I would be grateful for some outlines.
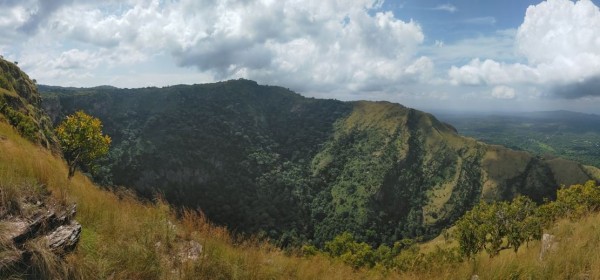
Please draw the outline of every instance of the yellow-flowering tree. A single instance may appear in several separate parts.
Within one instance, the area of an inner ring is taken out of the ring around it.
[[[111,137],[102,134],[102,124],[100,120],[84,113],[83,111],[79,111],[69,116],[55,129],[65,158],[69,167],[68,176],[69,180],[73,176],[77,167],[88,166],[96,159],[104,155],[108,152],[111,141]]]

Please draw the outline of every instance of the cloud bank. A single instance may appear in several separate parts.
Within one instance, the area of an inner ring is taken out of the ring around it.
[[[549,0],[528,8],[523,23],[518,29],[515,40],[516,51],[525,59],[522,63],[505,63],[488,59],[482,60],[474,59],[469,63],[460,67],[452,66],[448,73],[452,85],[481,85],[498,86],[515,85],[520,86],[535,85],[543,88],[544,95],[548,96],[573,99],[574,98],[600,96],[598,88],[600,77],[600,9],[589,0],[582,0],[575,2],[567,0]]]
[[[64,49],[59,53],[46,54],[33,47],[24,56],[23,66],[33,69],[35,76],[56,78],[62,76],[73,79],[102,64],[119,65],[142,62],[155,55],[169,55],[177,66],[196,68],[200,71],[210,73],[216,80],[243,77],[266,83],[286,85],[300,91],[331,91],[335,90],[355,92],[396,90],[403,85],[423,81],[430,77],[434,66],[428,57],[417,55],[417,50],[425,38],[419,23],[397,19],[392,12],[380,10],[382,2],[374,0],[362,0],[353,2],[312,0],[308,1],[245,1],[241,0],[207,1],[186,0],[174,1],[74,1],[70,0],[50,1],[9,1],[0,2],[0,16],[5,15],[7,19],[0,21],[0,28],[13,26],[11,33],[15,37],[21,34],[34,35],[36,41],[60,46]]]
[[[284,1],[264,0],[72,0],[0,0],[0,52],[9,59],[19,61],[19,65],[41,83],[78,86],[106,84],[128,87],[182,83],[198,83],[239,78],[252,79],[264,84],[281,85],[308,95],[346,99],[380,99],[429,105],[441,101],[439,108],[455,102],[457,107],[481,105],[502,100],[506,104],[532,100],[561,105],[568,100],[600,100],[600,42],[600,11],[592,1],[548,0],[528,8],[520,25],[511,29],[488,31],[503,24],[501,18],[486,14],[464,16],[464,11],[442,0],[420,9],[436,10],[451,22],[477,30],[489,30],[477,35],[440,38],[428,36],[423,32],[432,27],[410,19],[402,19],[388,8],[392,5],[381,0],[359,0],[355,1],[329,0]]]

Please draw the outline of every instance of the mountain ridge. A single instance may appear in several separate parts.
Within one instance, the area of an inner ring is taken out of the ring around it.
[[[510,199],[521,192],[540,202],[546,198],[552,199],[558,186],[583,182],[595,176],[594,169],[570,161],[547,159],[483,143],[458,135],[451,125],[444,124],[432,115],[394,103],[362,101],[347,102],[307,98],[281,87],[258,85],[255,81],[233,80],[225,82],[199,85],[182,85],[160,88],[124,89],[108,88],[44,92],[44,106],[56,121],[80,108],[102,120],[107,133],[113,137],[114,146],[100,179],[112,178],[108,183],[131,186],[143,196],[150,197],[158,191],[174,204],[203,210],[209,218],[234,230],[268,236],[283,246],[310,241],[319,244],[345,231],[353,233],[358,239],[372,244],[389,243],[402,238],[434,237],[480,199],[493,200]],[[571,172],[558,172],[566,168]]]

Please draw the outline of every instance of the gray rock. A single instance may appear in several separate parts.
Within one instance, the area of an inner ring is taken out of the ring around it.
[[[0,256],[0,273],[5,271],[16,272],[15,268],[22,269],[22,264],[27,262],[31,254],[25,244],[30,240],[45,239],[48,247],[51,251],[58,255],[62,255],[74,249],[80,238],[82,225],[72,219],[76,213],[76,205],[72,205],[68,207],[60,207],[61,211],[56,211],[57,205],[50,206],[45,203],[36,201],[26,205],[36,209],[31,216],[16,216],[4,221],[0,220],[3,229],[0,233],[0,241],[2,241],[4,250]]]
[[[556,250],[558,246],[558,242],[556,240],[555,236],[550,234],[545,233],[542,238],[540,254],[539,255],[539,261],[543,261],[544,257],[550,252]]]
[[[180,260],[183,262],[183,261],[187,261],[189,260],[194,261],[198,259],[202,253],[203,249],[203,246],[197,242],[192,240],[191,240],[185,244],[182,248],[179,253]]]
[[[81,225],[75,221],[71,221],[70,225],[63,225],[58,227],[57,229],[46,236],[49,248],[56,253],[61,253],[70,251],[74,249],[80,238],[81,230]]]

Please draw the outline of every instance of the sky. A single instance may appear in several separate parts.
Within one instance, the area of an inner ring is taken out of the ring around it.
[[[109,85],[126,88],[204,83],[242,78],[254,80],[261,84],[283,86],[306,96],[346,100],[385,100],[428,111],[458,111],[480,112],[557,110],[561,109],[600,114],[600,5],[600,0],[552,0],[542,1],[520,0],[354,0],[121,0],[0,0],[0,55],[9,60],[18,62],[20,67],[40,84],[82,87]]]

